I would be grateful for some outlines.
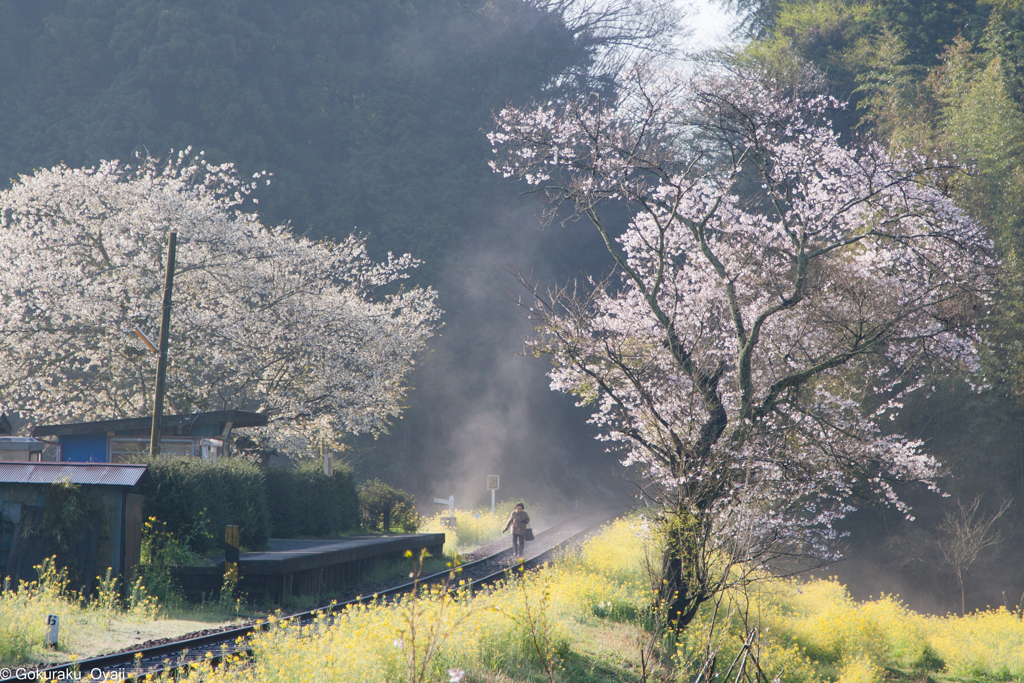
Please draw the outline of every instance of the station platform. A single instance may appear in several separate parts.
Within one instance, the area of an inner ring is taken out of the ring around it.
[[[267,599],[279,604],[286,596],[319,595],[341,592],[359,583],[363,577],[381,565],[404,561],[406,551],[418,553],[423,549],[435,557],[442,554],[445,537],[444,533],[378,536],[356,536],[326,540],[270,539],[269,550],[242,553],[239,557],[239,589],[253,599]],[[211,559],[211,565],[200,567],[177,567],[172,569],[172,576],[180,588],[192,596],[212,595],[219,591],[223,579],[224,561]]]

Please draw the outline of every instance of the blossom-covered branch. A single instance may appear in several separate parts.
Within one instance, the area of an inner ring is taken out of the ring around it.
[[[22,177],[0,199],[0,363],[0,409],[25,412],[38,421],[74,421],[145,415],[152,399],[155,359],[131,332],[136,325],[155,334],[159,319],[163,273],[162,254],[168,232],[177,230],[179,238],[166,400],[176,412],[233,408],[263,411],[273,416],[270,432],[296,452],[312,442],[329,442],[343,432],[380,432],[401,409],[406,377],[433,330],[439,313],[431,289],[394,287],[417,262],[407,255],[374,263],[357,235],[337,245],[294,237],[287,227],[267,227],[242,207],[264,175],[242,180],[230,165],[214,166],[185,150],[164,162],[144,157],[135,165],[109,161],[85,170],[59,166]]]

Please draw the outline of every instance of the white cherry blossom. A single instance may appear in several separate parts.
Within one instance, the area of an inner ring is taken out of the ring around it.
[[[242,207],[264,175],[242,180],[230,165],[213,166],[186,150],[164,162],[142,157],[135,165],[106,160],[93,168],[76,169],[60,166],[20,177],[0,199],[0,410],[19,411],[42,423],[144,416],[151,410],[156,358],[131,331],[137,325],[154,338],[158,335],[168,233],[179,233],[169,351],[166,412],[187,413],[197,410],[244,409],[270,413],[272,420],[266,434],[295,454],[349,432],[379,432],[401,411],[407,374],[423,351],[439,315],[433,290],[396,285],[417,262],[407,255],[373,263],[358,235],[334,244],[295,237],[287,226],[267,227]]]

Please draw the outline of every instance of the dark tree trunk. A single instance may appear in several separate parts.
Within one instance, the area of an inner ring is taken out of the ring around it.
[[[661,586],[658,592],[661,605],[666,611],[668,622],[680,634],[695,618],[702,604],[712,597],[710,581],[703,558],[703,524],[688,513],[684,512],[674,519],[665,520],[666,540],[661,569]]]

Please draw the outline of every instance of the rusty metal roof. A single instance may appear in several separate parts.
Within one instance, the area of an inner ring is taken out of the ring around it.
[[[72,463],[0,462],[0,483],[52,484],[64,480],[77,484],[120,486],[134,487],[144,479],[151,480],[146,465],[136,464]]]
[[[267,414],[237,410],[225,410],[221,411],[202,412],[185,415],[163,416],[161,424],[163,428],[172,427],[184,427],[191,428],[198,424],[224,424],[230,422],[234,428],[265,426],[268,422]],[[33,436],[54,436],[124,430],[151,429],[152,417],[145,417],[55,425],[38,425],[32,431]]]

